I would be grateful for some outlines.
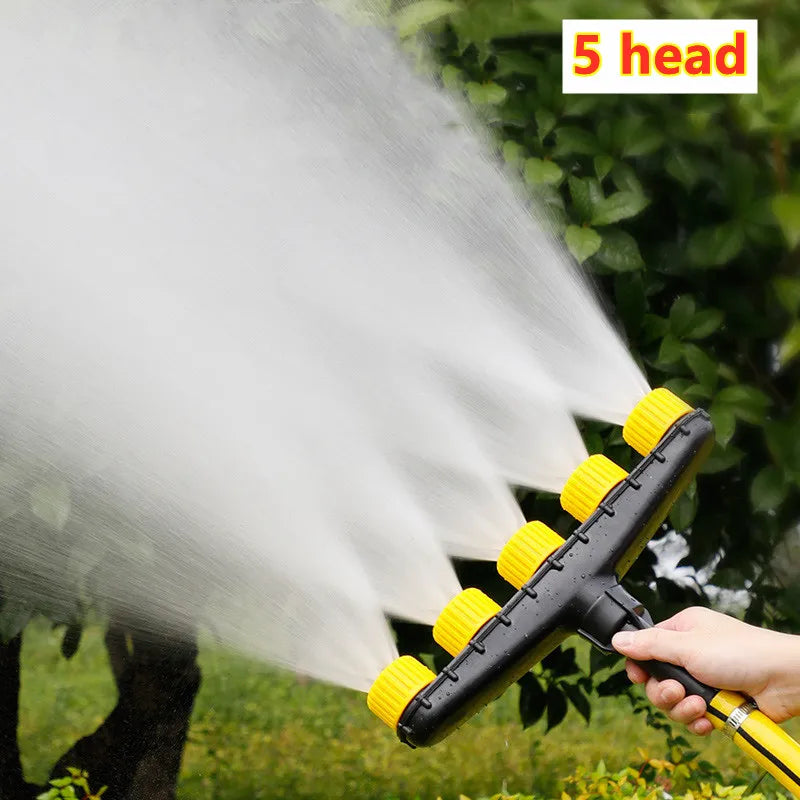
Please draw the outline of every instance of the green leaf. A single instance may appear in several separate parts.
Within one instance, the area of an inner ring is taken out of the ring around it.
[[[667,334],[662,340],[658,355],[658,364],[662,366],[668,366],[677,363],[683,357],[683,345],[673,334]]]
[[[705,401],[710,400],[713,392],[708,388],[698,383],[694,383],[686,387],[686,388],[680,396],[691,405],[701,404]]]
[[[641,269],[644,265],[636,240],[631,235],[624,231],[616,228],[610,228],[602,233],[602,244],[597,254],[597,260],[606,267],[616,272],[627,272]]]
[[[566,126],[555,129],[556,145],[553,151],[553,157],[561,157],[569,155],[595,155],[599,149],[596,138],[593,134],[581,128],[570,126]]]
[[[614,184],[618,190],[631,192],[639,195],[643,195],[644,191],[641,183],[638,178],[634,169],[628,163],[617,161],[613,168],[611,174]]]
[[[677,499],[670,510],[669,517],[670,523],[677,532],[684,532],[690,527],[697,513],[698,502],[696,493],[690,495],[687,491],[681,495]]]
[[[632,334],[640,330],[647,308],[647,299],[645,294],[644,285],[641,274],[633,274],[622,272],[616,276],[614,284],[614,293],[616,309],[627,330]],[[598,260],[604,250],[602,245],[597,255]]]
[[[727,445],[731,440],[734,434],[736,426],[736,417],[731,408],[726,405],[717,403],[712,403],[709,411],[714,427],[716,441],[723,447]]]
[[[498,84],[491,82],[483,83],[469,82],[466,86],[467,94],[471,103],[478,105],[499,105],[507,98],[507,90]]]
[[[602,201],[603,197],[603,193],[599,183],[595,178],[580,178],[571,176],[568,181],[571,196],[575,210],[581,222],[588,222],[591,218],[598,203]]]
[[[642,326],[643,342],[650,342],[654,340],[663,338],[667,333],[669,329],[669,323],[667,319],[654,314],[645,314]]]
[[[575,648],[572,647],[566,648],[562,646],[557,648],[550,653],[540,662],[543,669],[548,670],[555,674],[558,678],[579,673],[580,668],[577,662]]]
[[[71,785],[71,777],[65,777],[63,778],[54,779],[50,780],[50,784],[55,787],[62,788]]]
[[[775,421],[771,420],[765,424],[764,429],[766,441],[770,454],[774,462],[783,467],[788,471],[800,473],[800,436],[798,436],[798,426],[790,421],[780,420]]]
[[[729,222],[721,225],[698,228],[690,237],[687,247],[687,253],[689,260],[694,266],[705,267],[715,267],[725,265],[732,260],[741,252],[745,240],[742,226],[734,222]]]
[[[686,394],[693,384],[690,378],[676,377],[675,378],[671,378],[663,382],[663,387],[668,389],[682,399],[686,400]]]
[[[463,84],[463,71],[453,65],[447,64],[442,68],[441,75],[442,82],[445,87],[452,90],[460,89]]]
[[[772,209],[790,249],[794,249],[800,242],[800,194],[781,194],[774,197],[772,203]]]
[[[611,156],[602,154],[595,157],[593,161],[595,172],[598,180],[602,181],[610,172],[614,164],[614,158]]]
[[[778,360],[782,368],[800,354],[800,320],[794,322],[782,339],[778,351]]]
[[[647,206],[649,202],[644,195],[628,191],[619,191],[600,201],[591,221],[593,225],[608,225],[637,215]]]
[[[523,52],[514,50],[504,50],[495,54],[497,64],[497,68],[494,74],[497,78],[516,74],[526,76],[539,74],[541,68],[541,64],[538,60]]]
[[[561,687],[564,692],[571,703],[588,724],[591,719],[591,707],[588,699],[584,694],[578,685],[574,684],[562,683]]]
[[[773,278],[772,285],[780,304],[792,315],[797,314],[800,309],[800,278],[781,276]]]
[[[598,251],[601,245],[602,240],[600,235],[594,230],[590,228],[573,225],[569,225],[566,230],[565,239],[568,248],[575,258],[581,263]]]
[[[750,489],[750,500],[755,511],[771,511],[780,506],[787,497],[789,488],[783,471],[774,465],[768,465],[760,470],[751,484]]]
[[[450,0],[420,0],[404,7],[393,15],[392,21],[398,35],[403,38],[414,35],[427,25],[461,10],[460,5]]]
[[[670,153],[665,160],[664,167],[667,173],[684,186],[687,190],[691,190],[700,179],[701,175],[697,162],[682,151],[676,150]]]
[[[690,295],[681,295],[672,304],[669,314],[670,327],[672,331],[676,336],[681,337],[686,333],[696,312],[696,304],[694,298]]]
[[[595,431],[588,431],[583,434],[583,436],[587,451],[590,455],[603,453],[605,446],[603,439],[599,432]]]
[[[602,98],[597,95],[575,95],[565,95],[562,99],[564,116],[586,117],[591,112],[600,107],[602,103]],[[561,20],[560,17],[556,23],[560,31]]]
[[[593,675],[610,666],[615,663],[612,659],[611,655],[595,647],[590,647],[590,671]]]
[[[523,728],[527,728],[536,723],[544,714],[547,704],[547,697],[537,677],[529,672],[522,677],[518,682],[520,686],[519,705],[519,713]]]
[[[554,184],[561,180],[562,174],[562,170],[557,164],[552,161],[535,158],[529,158],[525,160],[524,171],[524,175],[527,182],[532,185],[543,184]]]
[[[758,389],[747,385],[742,384],[722,389],[715,398],[715,402],[728,405],[738,419],[757,425],[764,421],[766,410],[770,404],[768,396]]]
[[[724,319],[724,313],[718,309],[708,308],[697,312],[693,317],[683,335],[683,338],[697,340],[704,339],[714,332],[721,326]]]
[[[718,370],[717,363],[701,349],[695,345],[691,344],[686,344],[683,349],[684,357],[688,365],[696,377],[699,383],[713,391],[716,386],[718,378]]]
[[[629,158],[649,154],[661,147],[664,141],[664,133],[646,117],[642,115],[622,115],[616,121],[614,128],[614,139],[623,156]]]
[[[715,474],[730,469],[738,464],[744,456],[744,452],[731,444],[724,448],[717,443],[707,461],[702,466],[700,470],[700,474]]]
[[[542,223],[553,236],[562,236],[566,229],[568,221],[563,198],[555,185],[542,183],[530,187],[533,200],[537,203],[537,211],[542,210],[548,213],[542,218]]]
[[[601,697],[617,695],[625,691],[629,687],[630,682],[624,669],[613,674],[608,678],[599,684],[596,688],[597,694]]]
[[[507,164],[516,165],[520,165],[524,159],[524,153],[525,151],[522,145],[512,140],[507,140],[503,143],[502,150],[503,157]]]
[[[566,699],[564,693],[553,684],[547,689],[547,725],[546,730],[548,731],[559,724],[566,715],[568,708]]]
[[[550,111],[546,109],[537,109],[534,114],[537,125],[537,134],[540,141],[544,140],[548,134],[552,131],[556,124],[557,120],[556,116]]]

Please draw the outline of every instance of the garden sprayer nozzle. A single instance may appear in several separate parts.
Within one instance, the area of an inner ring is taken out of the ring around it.
[[[454,597],[441,612],[433,628],[433,638],[442,648],[452,655],[457,655],[489,620],[500,611],[500,606],[480,590],[473,588],[467,588]]]
[[[368,707],[374,714],[392,729],[396,728],[399,720],[407,706],[418,694],[423,689],[437,677],[429,668],[413,657],[405,655],[396,659],[381,672],[370,688],[367,698]]]
[[[695,410],[675,423],[630,474],[603,456],[592,456],[575,470],[562,494],[562,505],[583,522],[566,540],[540,522],[529,522],[514,535],[500,555],[497,571],[519,590],[502,608],[475,590],[464,591],[448,604],[436,624],[435,637],[455,658],[433,679],[425,672],[416,695],[410,698],[410,684],[405,681],[389,712],[380,715],[389,725],[394,718],[399,739],[413,746],[428,746],[437,742],[508,687],[572,633],[579,632],[597,644],[610,647],[610,636],[643,608],[617,583],[655,532],[675,500],[694,475],[713,444],[713,430],[707,413]],[[384,672],[369,695],[383,697]],[[369,707],[380,707],[372,698]]]
[[[580,522],[585,522],[600,505],[613,488],[627,477],[626,471],[603,455],[597,454],[589,457],[576,468],[570,476],[561,493],[560,500],[562,507]]]
[[[648,393],[634,408],[628,417],[623,429],[623,437],[627,444],[640,454],[645,455],[652,450],[675,422],[692,412],[692,408],[666,388],[658,388]]]
[[[523,585],[529,581],[550,555],[563,545],[565,540],[558,534],[542,522],[533,521],[527,523],[519,529],[505,545],[497,561],[497,571],[505,580],[517,589],[521,589]]]
[[[625,441],[645,457],[628,473],[602,455],[592,455],[573,472],[562,492],[561,505],[582,524],[565,540],[541,522],[528,522],[508,541],[497,562],[498,573],[518,590],[502,608],[477,589],[465,589],[445,607],[434,627],[434,638],[455,658],[436,675],[410,657],[399,658],[379,676],[369,693],[369,707],[385,722],[396,729],[399,739],[412,747],[434,745],[510,686],[570,635],[577,633],[605,652],[613,653],[612,636],[622,630],[636,630],[653,625],[645,608],[619,583],[665,518],[673,503],[694,477],[714,445],[713,428],[709,417],[703,410],[694,410],[666,389],[656,389],[644,397],[630,413],[624,429]],[[800,746],[745,698],[704,685],[678,666],[650,660],[642,667],[657,679],[677,679],[689,693],[705,698],[709,720],[800,798]]]

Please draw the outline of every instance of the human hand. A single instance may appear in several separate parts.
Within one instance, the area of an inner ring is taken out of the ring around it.
[[[723,614],[699,606],[685,610],[650,629],[615,634],[612,643],[616,650],[630,659],[641,660],[655,659],[683,666],[694,678],[717,688],[741,692],[753,698],[761,710],[776,723],[800,714],[800,637],[755,627]],[[651,702],[677,722],[685,723],[693,733],[707,736],[714,728],[705,716],[706,702],[697,695],[687,697],[683,686],[675,680],[658,681],[650,676],[639,666],[628,659],[625,669],[632,682],[646,685],[646,693]]]

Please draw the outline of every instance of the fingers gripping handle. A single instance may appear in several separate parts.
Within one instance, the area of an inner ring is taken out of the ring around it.
[[[696,679],[683,667],[673,664],[656,660],[633,660],[650,675],[656,678],[660,681],[670,679],[675,680],[683,686],[687,695],[698,695],[703,698],[708,706],[720,690],[709,686]],[[633,632],[639,630],[654,627],[649,615],[645,612],[634,614],[628,613],[628,622],[619,630]]]
[[[753,700],[736,693],[717,689],[701,682],[680,666],[655,660],[636,661],[649,674],[659,680],[674,679],[683,686],[687,695],[698,695],[705,700],[707,707],[706,716],[716,728],[726,734],[734,743],[796,796],[800,798],[800,745],[780,727],[759,710]],[[649,621],[640,618],[635,625],[625,625],[626,631],[650,626]]]
[[[660,681],[670,679],[678,681],[686,691],[686,695],[700,695],[708,706],[719,691],[705,684],[696,679],[682,667],[670,663],[653,660],[645,660],[634,662],[641,666],[647,673]]]

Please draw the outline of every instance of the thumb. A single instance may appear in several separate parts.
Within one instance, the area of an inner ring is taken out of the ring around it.
[[[616,633],[612,640],[612,644],[617,651],[630,658],[639,661],[653,659],[664,661],[686,667],[687,662],[697,651],[697,644],[693,635],[689,632],[672,630],[656,627],[636,631]]]

